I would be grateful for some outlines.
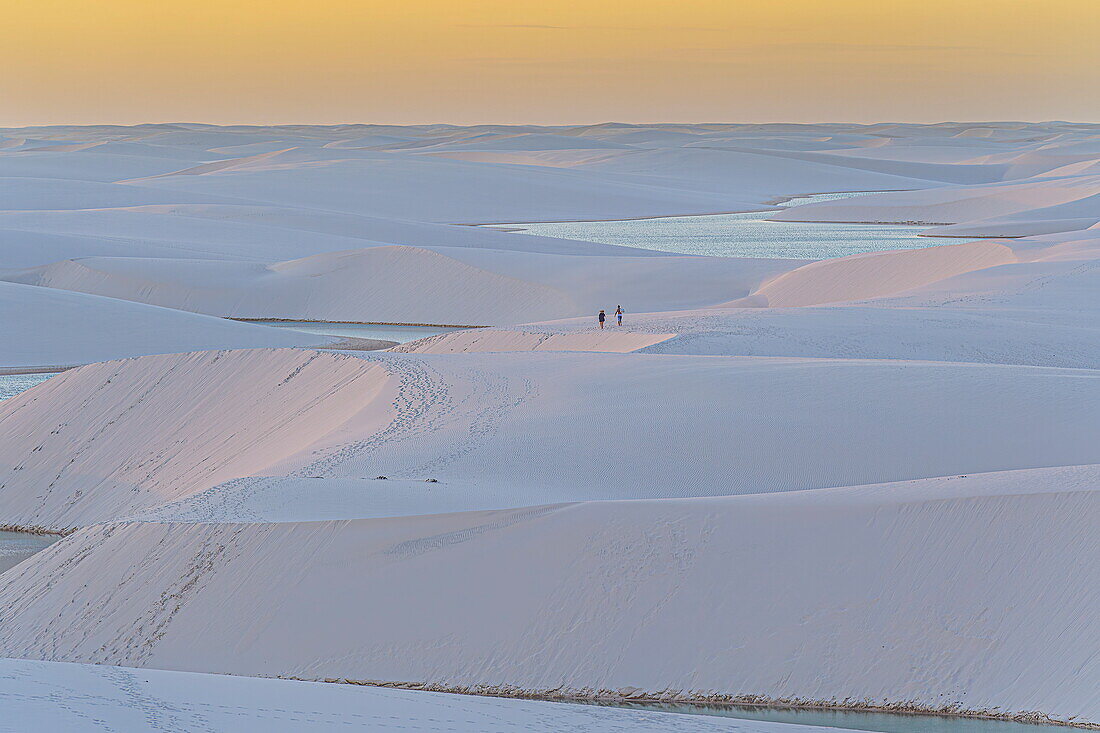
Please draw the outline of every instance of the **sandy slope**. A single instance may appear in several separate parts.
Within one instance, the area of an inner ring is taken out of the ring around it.
[[[1,276],[9,281],[93,294],[227,317],[476,325],[512,324],[593,313],[624,293],[632,294],[633,306],[646,310],[701,307],[750,294],[762,283],[799,265],[802,261],[678,256],[580,256],[446,247],[378,246],[325,253],[271,264],[206,259],[99,257],[62,261]]]
[[[890,295],[968,272],[1015,262],[1017,258],[1009,247],[995,242],[975,242],[955,245],[886,253],[872,253],[816,262],[780,275],[764,283],[744,303],[736,301],[723,305],[733,306],[742,304],[766,307],[791,307],[860,300]]]
[[[306,727],[311,731],[346,731],[351,726],[370,731],[446,730],[461,733],[521,733],[539,729],[573,733],[629,733],[639,731],[690,733],[725,731],[741,733],[812,733],[825,728],[744,721],[693,715],[670,715],[601,707],[466,696],[367,687],[98,666],[7,660],[0,660],[0,705],[5,710],[0,730],[13,733],[32,730],[64,730],[73,733],[99,732],[126,733],[137,730],[173,733],[189,729],[219,733],[295,733]]]
[[[1041,710],[1060,718],[1100,718],[1092,639],[1100,577],[1091,559],[1100,547],[1091,528],[1100,518],[1096,466],[981,475],[810,492],[664,501],[606,502],[417,518],[281,524],[107,524],[82,530],[10,572],[0,593],[0,648],[5,654],[190,670],[427,682],[451,688],[498,685],[547,690],[638,688],[655,692],[751,694],[776,698],[886,700],[931,708]]]
[[[548,329],[543,331],[532,328],[510,330],[506,329],[471,329],[430,337],[389,348],[390,352],[413,353],[453,353],[476,352],[539,351],[587,351],[623,353],[637,351],[674,337],[678,334],[656,334],[608,327],[602,330],[594,329],[588,324],[588,328],[557,332]]]
[[[345,356],[293,350],[255,350],[160,356],[94,365],[67,373],[0,405],[0,422],[10,437],[0,449],[0,514],[6,523],[59,529],[117,518],[203,492],[226,480],[257,474],[303,478],[439,480],[452,508],[467,509],[607,498],[678,497],[792,490],[1004,469],[1100,462],[1095,416],[1100,404],[1100,381],[1092,371],[916,362],[546,353]],[[430,512],[432,496],[379,482],[361,485],[366,491],[390,493],[386,506],[393,514]],[[54,404],[77,404],[92,420],[58,420]],[[1044,441],[1031,437],[1035,425],[1042,425]]]
[[[927,249],[859,255],[803,265],[767,280],[743,297],[713,308],[627,314],[624,327],[598,331],[591,317],[450,334],[401,346],[398,350],[443,353],[457,351],[512,351],[533,349],[629,351],[674,354],[882,358],[1094,368],[1100,367],[1100,266],[1100,229],[1015,240],[984,241]]]
[[[418,248],[393,246],[328,253],[271,265],[210,260],[147,260],[93,258],[63,262],[15,276],[20,281],[52,288],[90,292],[126,300],[140,300],[171,308],[237,318],[281,318],[326,321],[437,322],[448,312],[447,324],[476,325],[513,319],[536,320],[564,312],[578,313],[567,294],[475,268],[449,257]]]
[[[0,367],[70,366],[100,360],[159,353],[171,353],[214,348],[276,346],[318,346],[335,343],[337,339],[256,326],[164,308],[91,295],[5,282],[0,282],[0,321],[3,325],[3,337],[0,341]]]
[[[670,214],[702,213],[721,210],[728,204],[719,191],[696,191],[596,173],[581,174],[570,170],[503,165],[490,166],[435,157],[370,152],[322,157],[320,164],[313,164],[317,151],[308,151],[309,159],[298,165],[296,154],[284,165],[245,165],[199,175],[171,175],[128,182],[164,196],[203,194],[281,205],[447,223],[472,223],[572,218],[622,218],[648,215],[655,211]]]
[[[959,227],[946,228],[940,232],[948,236],[962,234],[993,236],[1013,234],[1005,224],[1006,217],[1025,225],[1029,222],[1080,218],[1097,213],[1100,202],[1100,177],[1093,175],[1041,178],[1033,180],[910,192],[886,193],[859,198],[855,201],[819,202],[800,209],[780,211],[772,218],[789,221],[850,221],[917,222],[932,224],[947,224],[970,223],[966,230]],[[981,220],[997,219],[999,231],[984,230]],[[1025,229],[1020,234],[1031,233]]]
[[[1100,423],[1099,127],[1064,123],[880,125],[713,125],[232,127],[161,125],[0,131],[0,288],[9,362],[30,364],[206,349],[95,364],[68,372],[0,405],[0,523],[77,531],[0,577],[0,655],[192,670],[549,689],[681,691],[1023,711],[1100,721],[1095,615]],[[928,232],[1024,237],[815,262],[687,257],[457,226],[453,222],[577,219],[753,209],[801,192],[906,189],[777,212],[779,218],[952,223]],[[504,325],[443,335],[376,355],[235,347],[303,346],[296,335],[194,314]],[[625,327],[596,331],[591,314],[620,301],[631,292]],[[446,714],[408,703],[395,710],[401,724]],[[232,680],[208,687],[212,701],[260,682]]]
[[[784,309],[710,309],[649,314],[629,314],[623,331],[599,333],[588,318],[502,329],[486,329],[438,336],[393,347],[395,351],[433,353],[540,350],[585,351],[639,351],[656,354],[670,354],[892,359],[1100,369],[1100,330],[1093,309],[1078,311],[1072,307],[983,309],[962,307],[949,308],[936,304],[920,304],[920,300],[942,300],[938,293],[922,297],[912,296],[910,307],[879,307],[873,303]],[[1082,283],[1082,294],[1087,297],[1091,282]],[[971,299],[981,302],[983,296],[974,294]]]
[[[798,262],[770,265],[661,256],[652,252],[444,225],[456,222],[566,220],[758,209],[777,199],[812,191],[910,189],[777,212],[774,218],[950,222],[952,227],[932,233],[1012,236],[1083,230],[1099,221],[1096,128],[1062,123],[953,125],[757,125],[524,127],[488,126],[215,128],[171,125],[13,130],[0,158],[0,278],[219,315],[382,321],[508,324],[581,315],[629,296],[633,312],[694,308],[738,301]],[[970,247],[971,256],[926,268],[928,255],[888,274],[877,267],[845,271],[824,292],[818,276],[810,292],[803,292],[803,273],[777,284],[750,304],[803,305],[883,295],[922,278],[940,278],[1000,262],[997,248]],[[363,252],[342,276],[319,276],[315,269],[357,250],[394,245],[417,248],[404,253]],[[295,262],[312,272],[297,279]]]
[[[22,268],[45,265],[62,260],[95,256],[234,260],[272,262],[337,251],[390,244],[401,244],[429,248],[464,248],[561,254],[626,254],[638,257],[660,257],[663,253],[535,236],[515,237],[490,228],[462,227],[330,212],[257,205],[168,205],[45,211],[0,211],[0,236],[6,244],[3,259],[5,268]]]
[[[178,498],[235,477],[257,472],[330,432],[370,403],[385,379],[370,362],[322,352],[291,350],[247,350],[223,352],[204,352],[101,363],[63,373],[3,404],[4,448],[9,457],[4,479],[0,479],[0,502],[8,524],[59,529],[116,517]],[[78,417],[75,421],[44,407],[59,402],[68,403]],[[80,415],[95,414],[94,424],[85,424]]]

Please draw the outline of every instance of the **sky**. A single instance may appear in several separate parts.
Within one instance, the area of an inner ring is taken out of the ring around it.
[[[218,123],[445,123],[745,122],[1047,120],[1100,121],[1100,0],[172,0],[6,0],[0,46],[0,125],[136,123],[178,121]]]

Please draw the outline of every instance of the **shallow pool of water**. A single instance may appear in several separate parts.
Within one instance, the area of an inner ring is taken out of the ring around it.
[[[385,340],[403,343],[459,329],[453,328],[422,326],[404,326],[304,321],[251,320],[250,323],[290,329],[313,334]]]
[[[798,724],[887,733],[1054,733],[1071,729],[1059,726],[1021,723],[1006,721],[926,715],[905,715],[857,711],[786,709],[724,705],[692,705],[653,703],[608,703],[612,706],[643,710],[728,717],[739,719]]]
[[[928,227],[893,225],[792,222],[776,222],[767,220],[775,212],[751,212],[747,213],[670,217],[629,220],[493,225],[529,234],[589,241],[686,254],[734,257],[801,259],[824,259],[876,251],[922,248],[967,241],[963,239],[917,236]],[[852,197],[861,194],[822,194],[792,199],[782,205],[793,206],[818,201]]]
[[[32,387],[45,381],[57,373],[47,373],[45,374],[9,375],[0,375],[0,401],[8,399]]]
[[[0,572],[3,572],[36,553],[44,549],[61,537],[53,535],[37,535],[26,533],[0,531]]]

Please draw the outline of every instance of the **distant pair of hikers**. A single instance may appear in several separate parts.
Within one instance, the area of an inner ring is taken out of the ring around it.
[[[617,306],[614,314],[616,317],[618,326],[622,326],[623,314],[622,306]],[[605,327],[605,323],[606,317],[605,310],[601,309],[599,312],[598,317],[599,328],[602,329]]]

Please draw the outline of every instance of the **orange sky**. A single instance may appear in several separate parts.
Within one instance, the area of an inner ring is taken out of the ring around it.
[[[822,121],[1052,119],[1100,121],[1100,0],[323,0],[7,0],[0,49],[0,125],[190,121],[219,123],[364,122],[389,123],[583,123],[603,121]]]

